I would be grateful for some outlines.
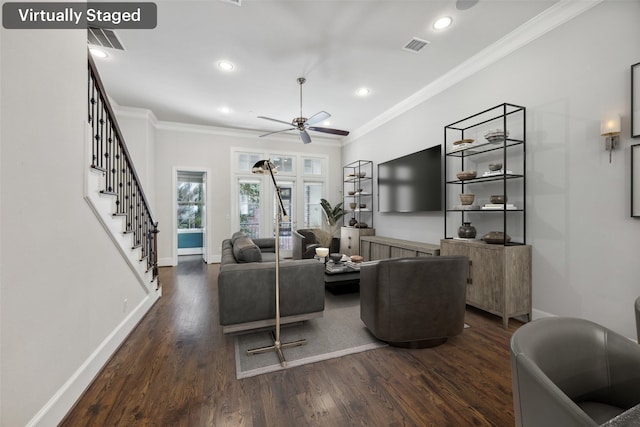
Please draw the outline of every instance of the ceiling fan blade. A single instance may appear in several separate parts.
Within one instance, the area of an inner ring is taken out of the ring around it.
[[[287,128],[289,129],[285,129],[271,132],[258,136],[261,137],[269,136],[270,135],[279,133],[289,131],[297,129],[295,128]]]
[[[326,133],[337,135],[345,136],[349,135],[349,131],[347,131],[336,129],[321,127],[308,127],[309,130]]]
[[[292,124],[291,122],[287,122],[271,118],[262,116],[258,116],[258,118],[273,121],[279,123],[285,124],[289,126],[293,125]]]
[[[320,111],[309,118],[306,122],[307,125],[312,125],[316,123],[318,123],[331,117],[331,114],[328,113],[324,111]]]
[[[300,131],[300,136],[304,144],[307,144],[311,142],[311,140],[310,135],[305,131],[307,130],[304,130]]]

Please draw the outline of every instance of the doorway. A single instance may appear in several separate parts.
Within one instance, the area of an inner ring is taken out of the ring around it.
[[[177,263],[183,257],[199,256],[207,263],[206,243],[207,239],[206,214],[207,208],[206,201],[206,172],[194,170],[176,170],[176,220]]]

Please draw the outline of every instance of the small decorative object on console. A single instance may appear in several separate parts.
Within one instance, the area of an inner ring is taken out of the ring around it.
[[[468,239],[472,239],[476,237],[476,232],[477,234],[476,228],[469,222],[463,222],[461,226],[459,227],[458,232],[458,237]]]
[[[492,231],[485,234],[482,238],[486,243],[491,244],[502,244],[510,241],[511,237],[507,234],[501,231]]]

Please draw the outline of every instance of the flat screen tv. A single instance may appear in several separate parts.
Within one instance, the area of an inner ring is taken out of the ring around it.
[[[378,212],[411,212],[442,211],[442,164],[441,145],[437,145],[427,149],[378,164]]]

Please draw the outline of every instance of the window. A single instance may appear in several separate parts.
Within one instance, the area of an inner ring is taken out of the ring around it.
[[[306,158],[303,160],[304,164],[304,168],[303,172],[305,176],[319,176],[323,175],[322,164],[322,159]]]
[[[195,173],[181,172],[178,174],[177,193],[177,215],[178,229],[200,229],[204,226],[202,218],[204,201],[203,190],[202,173]]]

